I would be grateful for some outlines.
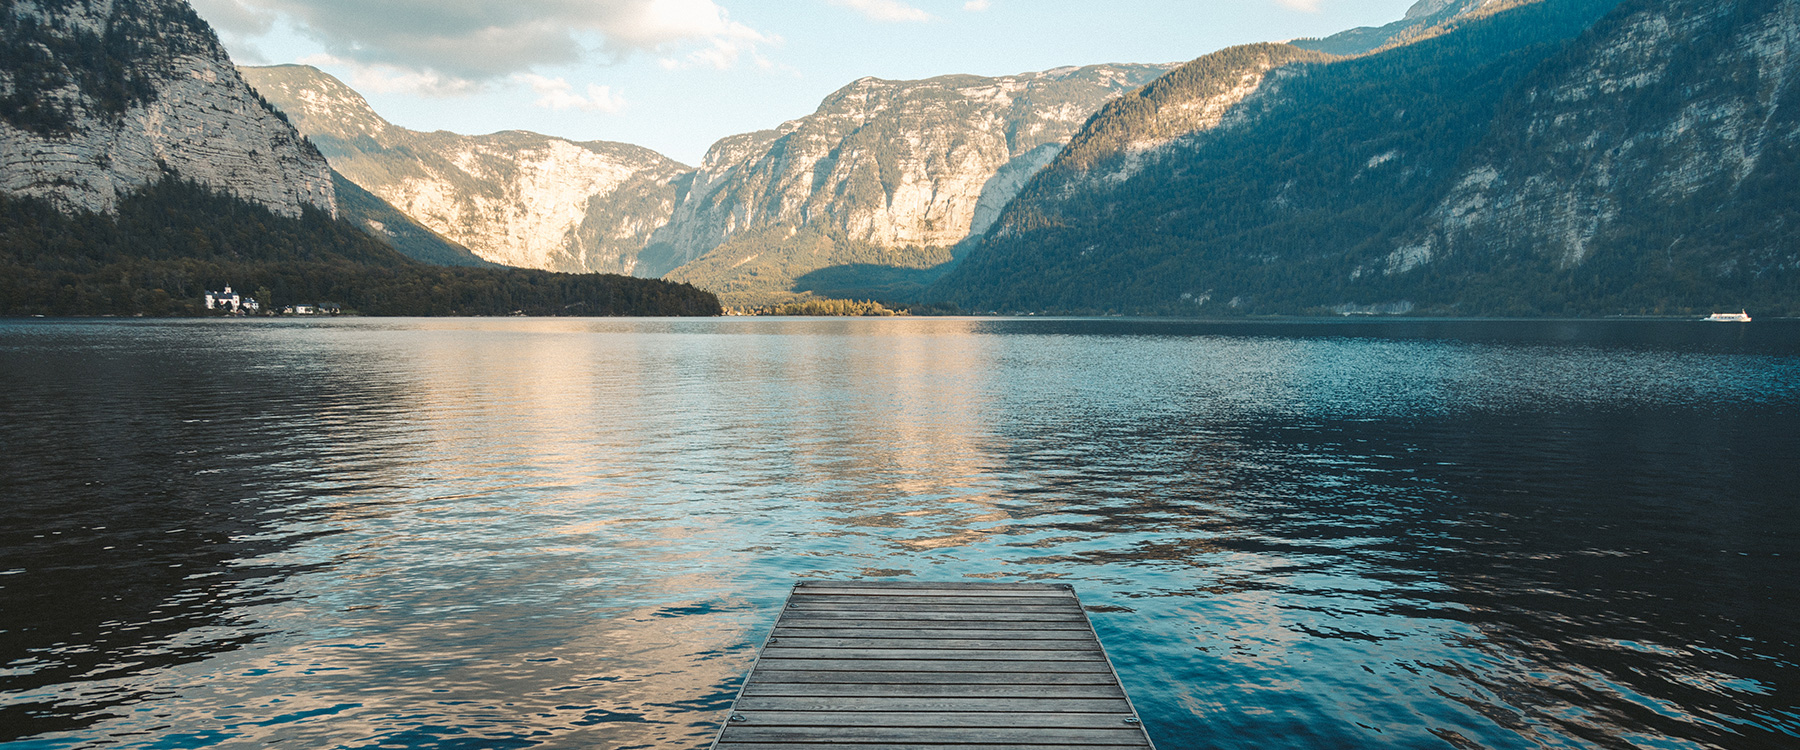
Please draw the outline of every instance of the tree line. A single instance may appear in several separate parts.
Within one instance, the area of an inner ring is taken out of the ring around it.
[[[299,218],[277,216],[264,207],[171,177],[121,199],[116,214],[64,213],[42,199],[0,195],[0,315],[204,315],[203,292],[231,285],[241,292],[260,291],[269,297],[258,300],[267,310],[298,303],[332,302],[368,315],[500,315],[651,316],[718,315],[723,311],[714,295],[689,285],[608,274],[568,274],[523,269],[431,266],[409,259],[351,225],[309,206]]]

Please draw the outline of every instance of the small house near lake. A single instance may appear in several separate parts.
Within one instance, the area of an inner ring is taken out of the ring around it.
[[[222,291],[206,291],[204,297],[205,306],[209,310],[222,310],[231,314],[253,314],[260,311],[260,304],[253,298],[234,292],[230,285],[226,285]]]
[[[337,315],[341,313],[341,307],[334,303],[312,303],[297,303],[284,308],[282,313],[292,315]]]

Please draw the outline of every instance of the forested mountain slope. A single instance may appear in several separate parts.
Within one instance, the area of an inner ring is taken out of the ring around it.
[[[1725,3],[1588,0],[1546,0],[1466,22],[1450,33],[1358,58],[1283,67],[1223,117],[1220,125],[1162,145],[1125,178],[1072,191],[1046,189],[1069,175],[1047,170],[1008,209],[988,239],[933,289],[935,296],[978,309],[1114,311],[1195,314],[1422,309],[1453,314],[1592,314],[1703,310],[1717,305],[1794,309],[1796,131],[1791,115],[1797,39],[1794,0],[1741,0]]]
[[[329,302],[369,315],[717,315],[721,311],[716,296],[689,286],[617,275],[556,273],[512,268],[456,268],[428,265],[407,258],[348,223],[308,205],[299,217],[287,217],[192,182],[168,179],[119,198],[112,214],[62,211],[42,198],[0,196],[0,316],[45,315],[205,315],[202,293],[231,285],[267,306]]]

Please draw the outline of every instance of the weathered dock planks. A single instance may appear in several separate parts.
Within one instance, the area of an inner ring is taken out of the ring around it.
[[[712,747],[716,750],[769,750],[829,745],[867,750],[918,750],[999,746],[1024,750],[1104,750],[1152,747],[1074,591],[1065,584],[826,582],[797,583]]]

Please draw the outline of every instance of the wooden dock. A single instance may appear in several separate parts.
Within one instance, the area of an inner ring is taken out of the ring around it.
[[[866,750],[988,749],[1033,750],[1099,750],[1152,747],[1073,589],[1066,584],[829,582],[811,581],[796,584],[715,742],[713,750],[769,750],[832,745]]]

